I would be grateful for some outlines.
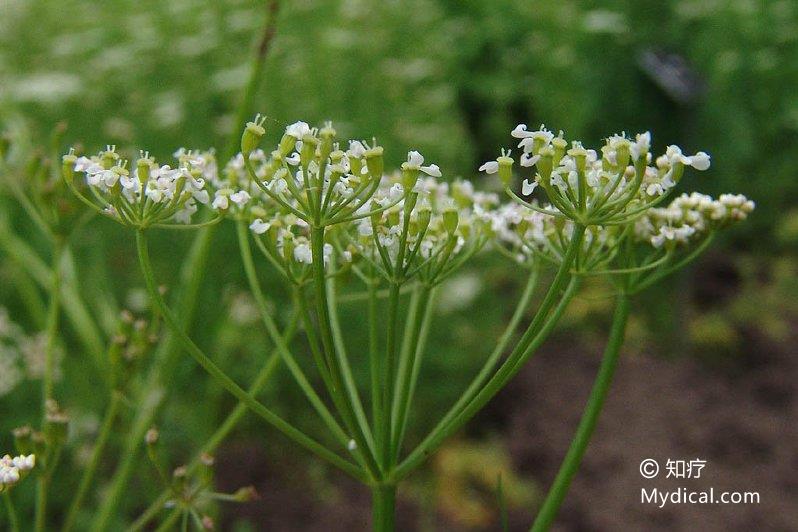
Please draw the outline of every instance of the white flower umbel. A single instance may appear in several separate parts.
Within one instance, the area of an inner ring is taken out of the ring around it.
[[[133,169],[128,169],[128,161],[120,158],[115,146],[108,146],[106,150],[93,157],[75,156],[73,151],[63,157],[63,173],[68,184],[83,202],[103,214],[125,225],[141,228],[179,224],[189,225],[199,206],[211,202],[207,184],[218,181],[215,158],[211,152],[198,152],[181,149],[174,153],[179,163],[173,167],[169,165],[160,165],[145,152],[141,152]],[[83,174],[88,190],[82,189],[79,183],[75,183],[75,174]]]
[[[710,157],[703,151],[687,157],[678,146],[669,146],[663,155],[655,159],[655,164],[651,164],[653,158],[650,153],[651,137],[649,132],[638,134],[631,140],[623,134],[610,136],[599,150],[587,149],[578,141],[567,143],[561,131],[557,136],[542,126],[538,131],[528,131],[523,123],[510,132],[512,136],[520,139],[518,146],[523,151],[520,161],[521,168],[533,168],[532,174],[523,178],[522,195],[529,196],[539,187],[544,190],[552,208],[543,210],[512,192],[512,160],[505,151],[499,159],[484,164],[479,170],[491,173],[499,173],[503,183],[514,199],[534,210],[565,217],[585,226],[618,225],[632,220],[646,210],[662,202],[679,182],[687,165],[701,171],[709,169]]]

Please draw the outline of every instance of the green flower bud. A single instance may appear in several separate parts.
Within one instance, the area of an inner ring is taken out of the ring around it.
[[[367,150],[364,155],[368,171],[370,175],[376,178],[381,178],[384,171],[383,148],[380,146],[376,146]]]
[[[143,152],[140,157],[137,161],[137,175],[140,182],[143,185],[147,183],[150,177],[151,169],[154,163],[153,160],[149,156],[149,152]]]
[[[74,153],[74,149],[70,149],[69,153],[62,157],[62,173],[66,182],[71,184],[74,180],[74,166],[76,162],[77,158]]]
[[[549,147],[542,149],[539,154],[540,158],[536,165],[538,171],[544,184],[548,185],[553,169],[554,149]]]
[[[514,161],[510,156],[509,158],[509,151],[507,154],[503,153],[502,156],[498,157],[496,161],[498,164],[498,174],[503,186],[508,188],[512,182],[512,168]]]
[[[425,208],[425,209],[419,211],[418,214],[417,221],[419,228],[419,232],[422,232],[426,230],[431,220],[431,210]]]
[[[100,157],[103,168],[107,170],[113,168],[116,164],[120,157],[115,151],[116,147],[112,145],[107,147],[107,149],[102,153]]]
[[[261,139],[265,134],[265,128],[262,126],[265,121],[265,117],[261,117],[258,113],[253,121],[247,123],[241,139],[241,150],[243,155],[248,155],[258,147]]]
[[[456,209],[447,209],[443,214],[443,225],[445,230],[451,235],[456,231],[458,226],[459,220],[459,215]]]
[[[305,134],[302,139],[302,145],[300,153],[300,162],[303,167],[307,167],[316,157],[316,150],[320,143],[319,139],[311,134]]]

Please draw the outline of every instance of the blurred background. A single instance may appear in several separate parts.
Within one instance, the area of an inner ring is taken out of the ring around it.
[[[615,383],[593,441],[557,524],[563,530],[790,530],[798,523],[798,360],[795,356],[798,318],[798,4],[790,0],[560,0],[556,2],[520,0],[281,0],[253,110],[266,114],[269,143],[278,139],[286,122],[333,120],[341,137],[379,138],[392,165],[399,165],[409,148],[417,148],[449,176],[485,180],[474,170],[509,142],[508,132],[518,123],[547,126],[592,145],[611,133],[651,130],[657,150],[671,143],[712,154],[712,169],[683,179],[684,190],[743,193],[757,202],[757,210],[689,269],[639,296]],[[235,116],[268,9],[261,0],[106,0],[1,0],[0,19],[0,128],[31,151],[48,154],[78,143],[91,153],[110,143],[167,158],[178,147],[223,149],[231,131],[242,128]],[[403,530],[495,530],[500,525],[495,480],[502,475],[512,530],[528,527],[569,443],[598,365],[612,303],[605,286],[594,285],[575,301],[554,338],[494,401],[414,477],[400,495],[400,524]],[[261,500],[219,510],[223,530],[359,530],[369,522],[368,493],[294,449],[278,434],[248,417],[217,453],[216,483],[229,491],[253,483]],[[512,312],[523,278],[500,258],[484,256],[449,282],[439,305],[409,441],[417,441],[434,421],[423,413],[443,411],[467,384]],[[247,293],[231,227],[218,230],[191,334],[246,382],[268,347]],[[103,321],[125,309],[147,312],[130,232],[94,219],[74,239],[75,275],[90,308]],[[234,404],[186,356],[174,368],[164,407],[156,418],[175,466],[192,454]],[[750,506],[673,506],[662,509],[640,503],[641,459],[707,459],[704,475],[687,486],[761,492],[761,504]],[[58,396],[73,420],[72,443],[77,450],[92,441],[104,403],[72,332],[66,324]],[[32,291],[26,264],[0,246],[0,324],[12,321],[23,329],[34,352],[41,325],[28,312],[26,292]],[[10,430],[38,416],[39,381],[32,369],[23,380],[0,388],[0,450],[11,448]],[[267,403],[312,431],[319,430],[287,375],[281,373],[265,394]],[[154,255],[164,284],[175,283],[191,238],[159,234]],[[46,256],[47,248],[14,200],[3,196],[1,233],[17,235]],[[133,516],[155,497],[157,482],[144,465],[123,506]],[[342,310],[354,345],[366,345],[366,331],[358,326],[362,308],[353,302]],[[285,295],[275,275],[265,278],[280,314]],[[105,480],[116,465],[111,457],[100,468]],[[56,515],[67,496],[53,494]]]

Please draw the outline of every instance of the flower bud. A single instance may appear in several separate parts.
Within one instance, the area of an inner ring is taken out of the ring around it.
[[[74,153],[74,149],[70,149],[69,153],[62,157],[62,171],[65,181],[70,184],[74,181],[74,166],[77,160],[77,158]]]
[[[427,228],[431,220],[431,210],[427,208],[424,208],[418,212],[417,220],[419,228],[419,232],[424,232]]]
[[[116,152],[116,146],[114,145],[107,146],[105,151],[101,153],[100,157],[102,164],[103,168],[107,170],[115,166],[120,157]]]
[[[383,150],[382,146],[376,146],[367,150],[364,155],[368,171],[370,175],[378,179],[382,177],[384,169]]]
[[[236,491],[233,495],[234,500],[238,502],[248,502],[259,499],[259,496],[256,490],[253,486],[246,486],[248,487],[243,487]]]
[[[451,235],[456,231],[458,226],[459,220],[459,216],[457,210],[453,209],[447,209],[443,214],[443,225],[446,231]]]
[[[512,167],[514,162],[512,158],[507,154],[502,154],[502,156],[498,157],[496,161],[498,164],[498,174],[501,181],[504,187],[509,187],[512,181]]]
[[[137,161],[137,174],[139,181],[142,185],[146,184],[149,181],[151,169],[153,164],[153,159],[150,158],[148,152],[142,152],[140,157]]]
[[[554,149],[547,147],[541,150],[539,154],[540,158],[537,163],[536,167],[541,177],[541,182],[548,185],[553,168]],[[577,167],[579,163],[577,160]]]
[[[302,144],[300,152],[300,161],[303,167],[307,167],[315,158],[316,154],[316,149],[321,141],[309,132],[302,137]]]
[[[263,125],[265,118],[257,115],[254,120],[247,123],[241,139],[241,150],[244,155],[248,155],[258,147],[261,139],[265,133],[265,129]]]

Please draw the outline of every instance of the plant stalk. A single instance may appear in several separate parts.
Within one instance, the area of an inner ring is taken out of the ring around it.
[[[543,532],[549,529],[557,514],[580,464],[596,425],[610,387],[613,375],[615,371],[621,347],[623,343],[629,312],[629,297],[625,294],[620,294],[617,301],[609,338],[598,374],[595,381],[576,433],[553,484],[548,493],[545,500],[531,529],[532,532]]]

